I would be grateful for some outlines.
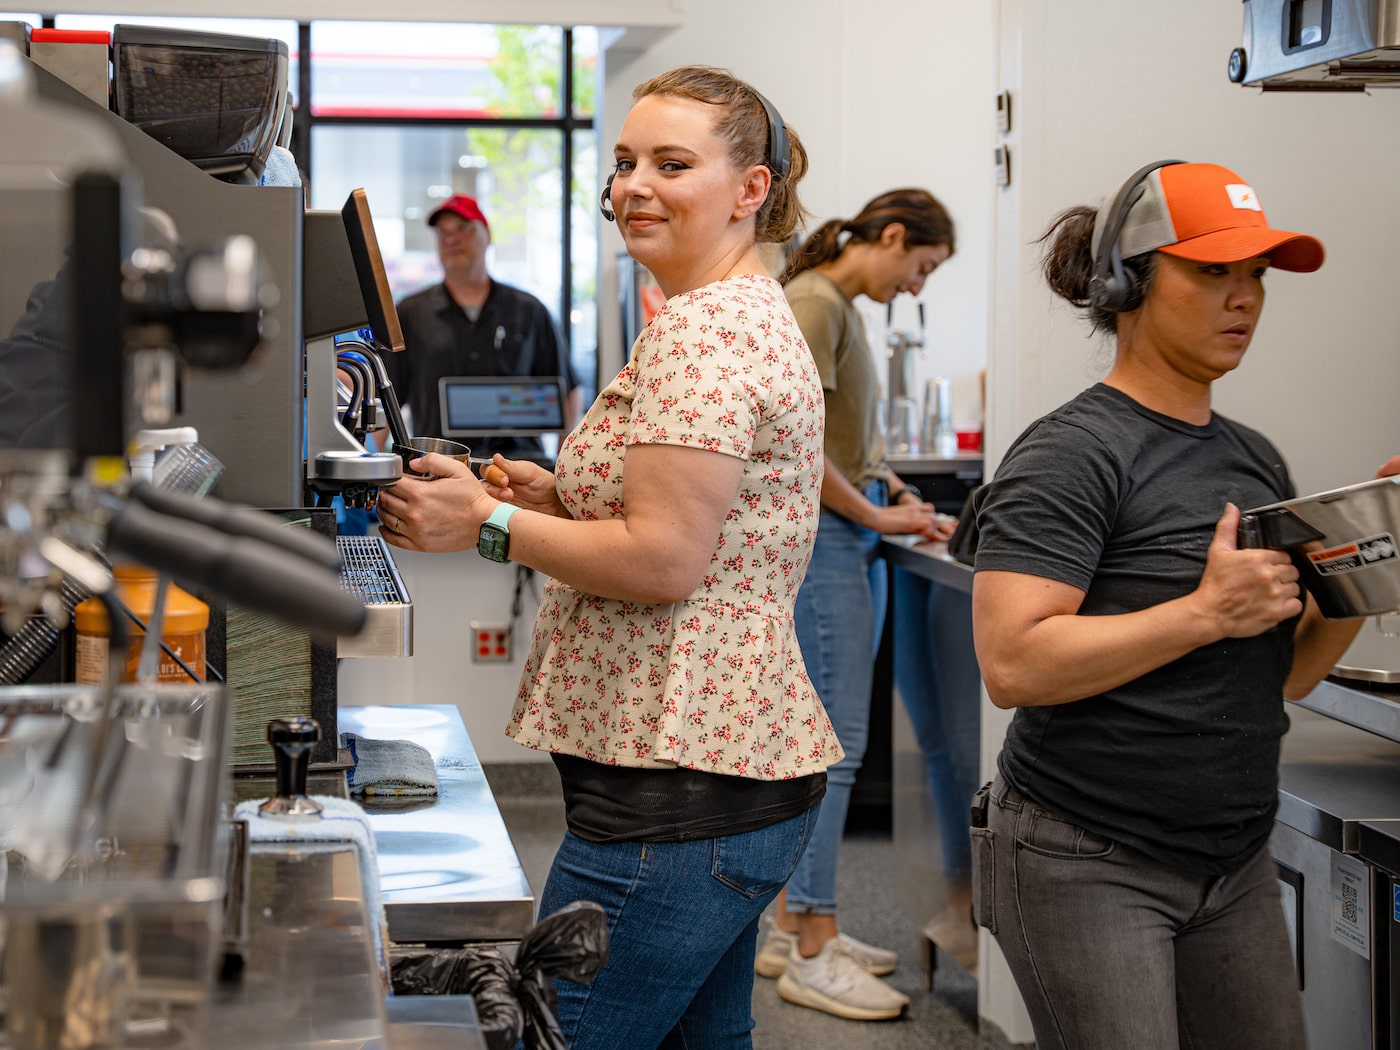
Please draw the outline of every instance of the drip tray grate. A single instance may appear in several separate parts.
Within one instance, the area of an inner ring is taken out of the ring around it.
[[[342,588],[356,595],[368,609],[367,624],[358,636],[340,638],[338,645],[338,657],[412,656],[412,605],[406,588],[392,559],[388,545],[379,537],[361,536],[337,536],[336,541],[343,563],[341,574]]]

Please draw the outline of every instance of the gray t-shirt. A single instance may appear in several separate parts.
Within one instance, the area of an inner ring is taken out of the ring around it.
[[[1255,637],[1209,644],[1107,693],[1064,704],[1017,709],[999,760],[1000,771],[1021,792],[1074,823],[1188,871],[1222,875],[1246,861],[1268,839],[1276,806],[1279,741],[1288,726],[1281,690],[1292,662],[1294,620]],[[975,569],[1024,573],[1056,580],[1086,591],[1079,615],[1111,615],[1144,609],[1187,594],[1199,584],[1216,524],[1228,500],[1245,509],[1293,497],[1295,490],[1279,452],[1262,435],[1217,414],[1202,427],[1153,412],[1118,391],[1100,383],[1030,426],[1015,443],[977,501],[979,535]]]

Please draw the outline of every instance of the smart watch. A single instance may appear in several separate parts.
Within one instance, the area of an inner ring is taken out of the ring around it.
[[[898,503],[906,493],[911,493],[919,502],[924,502],[922,493],[918,488],[910,484],[905,484],[902,488],[895,493],[893,497],[894,502]]]
[[[509,535],[508,520],[520,509],[512,504],[500,503],[480,527],[477,549],[480,555],[487,560],[498,563],[506,563],[509,559]]]

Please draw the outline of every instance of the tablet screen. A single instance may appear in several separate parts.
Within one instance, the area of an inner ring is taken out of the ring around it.
[[[439,381],[441,415],[445,436],[537,435],[562,432],[565,424],[563,380],[558,377],[444,377]]]

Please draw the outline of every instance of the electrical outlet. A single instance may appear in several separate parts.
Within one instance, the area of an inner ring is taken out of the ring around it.
[[[512,658],[512,632],[509,624],[474,622],[471,624],[472,640],[472,662],[509,662]]]

